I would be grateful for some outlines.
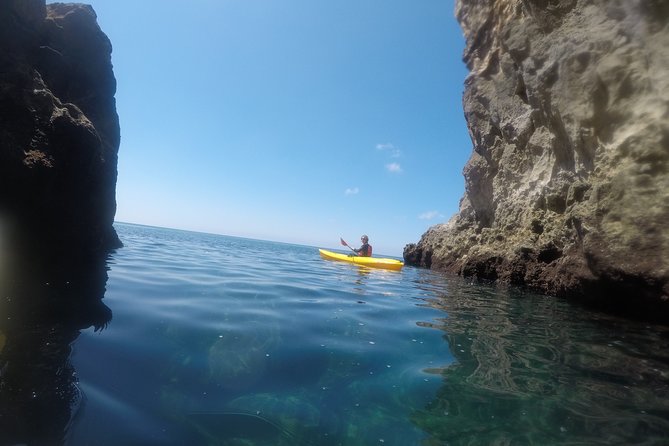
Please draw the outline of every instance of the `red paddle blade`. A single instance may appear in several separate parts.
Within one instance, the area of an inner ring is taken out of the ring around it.
[[[342,239],[344,238],[340,238],[340,241],[343,246],[348,246],[348,244]]]

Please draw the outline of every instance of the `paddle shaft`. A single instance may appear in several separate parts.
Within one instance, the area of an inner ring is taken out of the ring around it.
[[[343,245],[349,247],[353,252],[357,254],[357,253],[353,248],[349,246],[347,242],[342,238],[340,238],[340,240],[342,244]]]

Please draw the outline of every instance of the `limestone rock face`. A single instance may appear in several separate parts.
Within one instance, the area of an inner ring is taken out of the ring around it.
[[[78,4],[45,4],[45,0],[7,0],[0,3],[0,228],[7,239],[7,233],[44,245],[73,252],[103,252],[121,244],[112,226],[116,208],[115,193],[120,132],[114,97],[116,85],[111,62],[111,44],[97,24],[95,13],[90,6]]]
[[[607,306],[622,305],[631,311],[669,313],[669,2],[662,0],[458,0],[455,11],[466,36],[465,62],[471,72],[465,81],[464,110],[473,144],[473,154],[464,169],[466,191],[457,214],[447,223],[430,228],[418,243],[405,246],[404,256],[406,263],[513,284],[524,285],[550,294],[580,298]]]

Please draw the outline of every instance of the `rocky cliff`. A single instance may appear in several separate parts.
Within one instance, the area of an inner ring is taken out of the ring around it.
[[[114,100],[116,85],[111,62],[111,44],[99,27],[93,9],[87,5],[57,3],[46,5],[44,0],[4,0],[0,5],[0,224],[3,238],[18,243],[31,243],[58,256],[57,252],[72,254],[102,253],[121,244],[111,224],[116,210],[115,195],[117,156],[120,139],[119,123]]]
[[[458,0],[455,11],[466,38],[464,60],[471,72],[466,79],[463,106],[474,149],[464,171],[466,190],[458,212],[448,223],[429,228],[418,243],[405,246],[404,256],[406,263],[512,284],[523,285],[550,294],[570,297],[669,319],[669,171],[669,2],[662,0]]]

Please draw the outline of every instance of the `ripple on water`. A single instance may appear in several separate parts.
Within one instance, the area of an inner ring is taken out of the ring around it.
[[[75,361],[89,404],[75,429],[82,444],[94,442],[82,432],[94,425],[100,435],[118,439],[117,431],[140,437],[172,435],[161,444],[215,444],[233,439],[243,444],[396,445],[419,444],[660,444],[669,434],[669,339],[667,328],[624,321],[584,311],[561,300],[497,289],[409,267],[400,272],[376,271],[320,259],[316,248],[122,225],[118,228],[125,245],[112,259],[105,302],[111,307],[115,318],[103,334],[85,333],[76,343]],[[93,417],[115,411],[112,427],[100,427]],[[126,407],[143,426],[136,426],[116,409]],[[219,426],[239,426],[225,433]]]

